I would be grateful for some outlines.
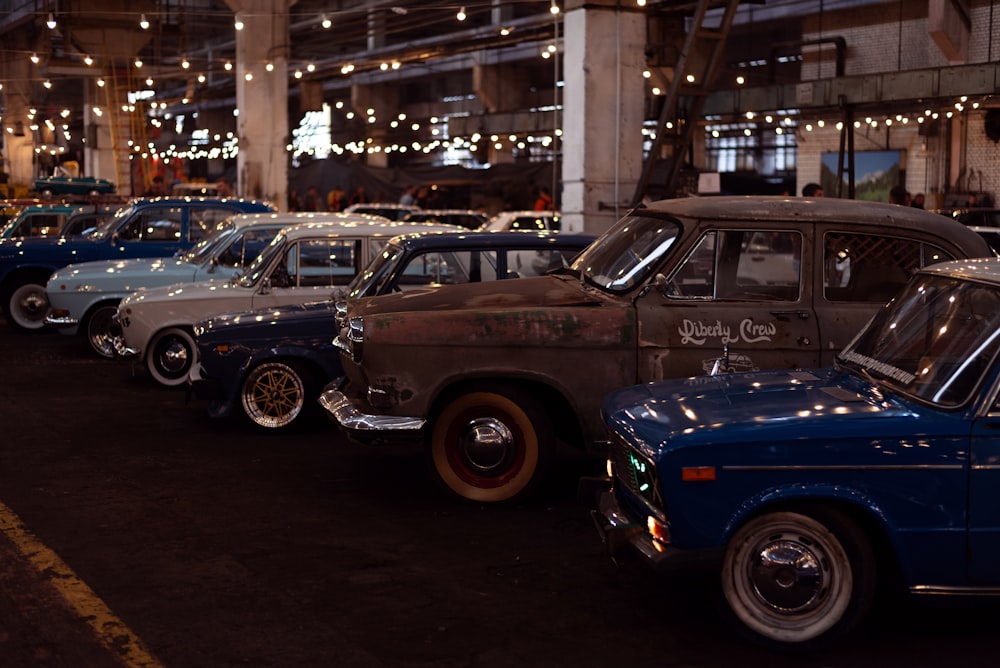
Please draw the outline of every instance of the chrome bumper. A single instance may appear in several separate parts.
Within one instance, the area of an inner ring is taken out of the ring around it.
[[[427,420],[422,418],[398,416],[370,415],[358,411],[345,394],[337,388],[341,381],[335,381],[326,386],[318,400],[320,404],[330,415],[335,422],[351,436],[363,442],[369,442],[394,438],[414,439],[420,437]]]
[[[52,327],[61,329],[71,327],[76,327],[80,325],[79,320],[68,315],[56,315],[50,312],[44,319],[44,324]]]
[[[131,360],[140,357],[141,351],[130,347],[125,344],[124,339],[120,336],[112,336],[112,345],[114,352],[115,358],[125,360]]]

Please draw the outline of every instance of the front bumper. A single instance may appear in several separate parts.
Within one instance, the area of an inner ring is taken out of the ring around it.
[[[116,359],[127,360],[133,360],[141,357],[141,351],[130,347],[126,344],[123,337],[119,335],[112,337],[112,347]]]
[[[373,444],[390,441],[394,442],[418,440],[422,438],[426,420],[422,418],[399,416],[371,415],[363,413],[357,409],[345,393],[341,390],[345,381],[341,378],[326,385],[318,400],[321,406],[351,439],[364,444]]]
[[[69,312],[65,310],[59,310],[53,309],[44,319],[44,323],[48,326],[58,329],[63,330],[68,328],[72,328],[76,329],[80,324],[79,319],[70,316]]]
[[[597,495],[597,508],[590,511],[593,521],[609,558],[616,566],[627,557],[637,558],[656,572],[668,572],[718,564],[720,557],[719,550],[681,550],[675,547],[662,545],[653,539],[647,531],[645,519],[632,516],[620,505],[612,490],[608,489]]]

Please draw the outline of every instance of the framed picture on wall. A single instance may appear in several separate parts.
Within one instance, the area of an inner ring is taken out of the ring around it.
[[[905,152],[897,150],[885,151],[855,151],[854,156],[854,169],[855,199],[870,201],[887,202],[890,188],[905,182]],[[843,178],[838,178],[838,152],[824,152],[822,156],[821,175],[821,184],[827,196],[837,196],[838,192],[842,192],[845,198],[848,194],[848,155],[844,155]]]

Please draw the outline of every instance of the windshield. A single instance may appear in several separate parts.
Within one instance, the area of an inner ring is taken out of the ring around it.
[[[130,217],[134,210],[133,206],[128,206],[118,210],[114,216],[101,223],[94,229],[85,236],[91,239],[104,239],[109,237],[114,231],[118,229],[124,218]]]
[[[357,274],[347,286],[346,291],[348,297],[353,298],[377,294],[378,287],[389,274],[405,252],[401,246],[394,244],[387,244],[362,271]]]
[[[239,284],[244,287],[253,287],[261,277],[273,259],[284,251],[284,246],[286,237],[284,233],[279,233],[273,240],[254,260],[246,270],[242,276],[237,279]]]
[[[225,219],[219,223],[211,234],[200,241],[193,247],[179,256],[183,261],[195,264],[200,263],[215,254],[215,250],[226,244],[233,235],[235,229],[235,225],[231,219]]]
[[[678,223],[666,219],[632,215],[624,218],[581,253],[573,263],[572,268],[588,283],[598,288],[614,293],[627,292],[646,282],[647,278],[662,265],[667,253],[680,236],[681,229]]]
[[[1000,347],[1000,291],[997,287],[943,276],[921,275],[911,281],[899,296],[876,315],[869,324],[838,357],[839,362],[900,392],[922,400],[946,406],[957,406],[967,402]]]

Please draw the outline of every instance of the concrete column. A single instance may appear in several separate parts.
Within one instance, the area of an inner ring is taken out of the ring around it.
[[[572,0],[564,9],[564,77],[562,157],[563,192],[561,200],[564,230],[602,233],[624,213],[642,172],[642,124],[645,112],[645,84],[642,74],[645,64],[646,27],[644,14],[630,7],[624,8],[613,0]]]
[[[86,142],[84,153],[83,175],[85,176],[116,181],[115,156],[112,146],[111,125],[112,110],[108,108],[106,91],[97,85],[96,79],[88,77],[84,82],[84,129]]]
[[[237,133],[239,144],[237,185],[234,192],[240,196],[266,199],[281,211],[287,209],[288,76],[289,4],[286,0],[227,0],[227,5],[239,14],[244,24],[243,30],[236,32],[236,67]]]
[[[7,44],[3,63],[4,95],[3,132],[3,168],[9,177],[5,194],[24,196],[33,185],[34,174],[34,134],[29,128],[28,112],[31,98],[31,81],[33,74],[33,66],[26,54],[29,49],[26,31],[13,31],[9,36],[12,43]]]
[[[351,105],[356,115],[366,126],[366,138],[372,139],[372,144],[378,146],[384,145],[388,132],[390,122],[400,110],[400,102],[399,87],[394,84],[356,84],[351,86]],[[364,154],[363,159],[368,166],[383,168],[388,166],[388,153],[381,151]],[[368,123],[369,109],[374,109],[375,123]]]

